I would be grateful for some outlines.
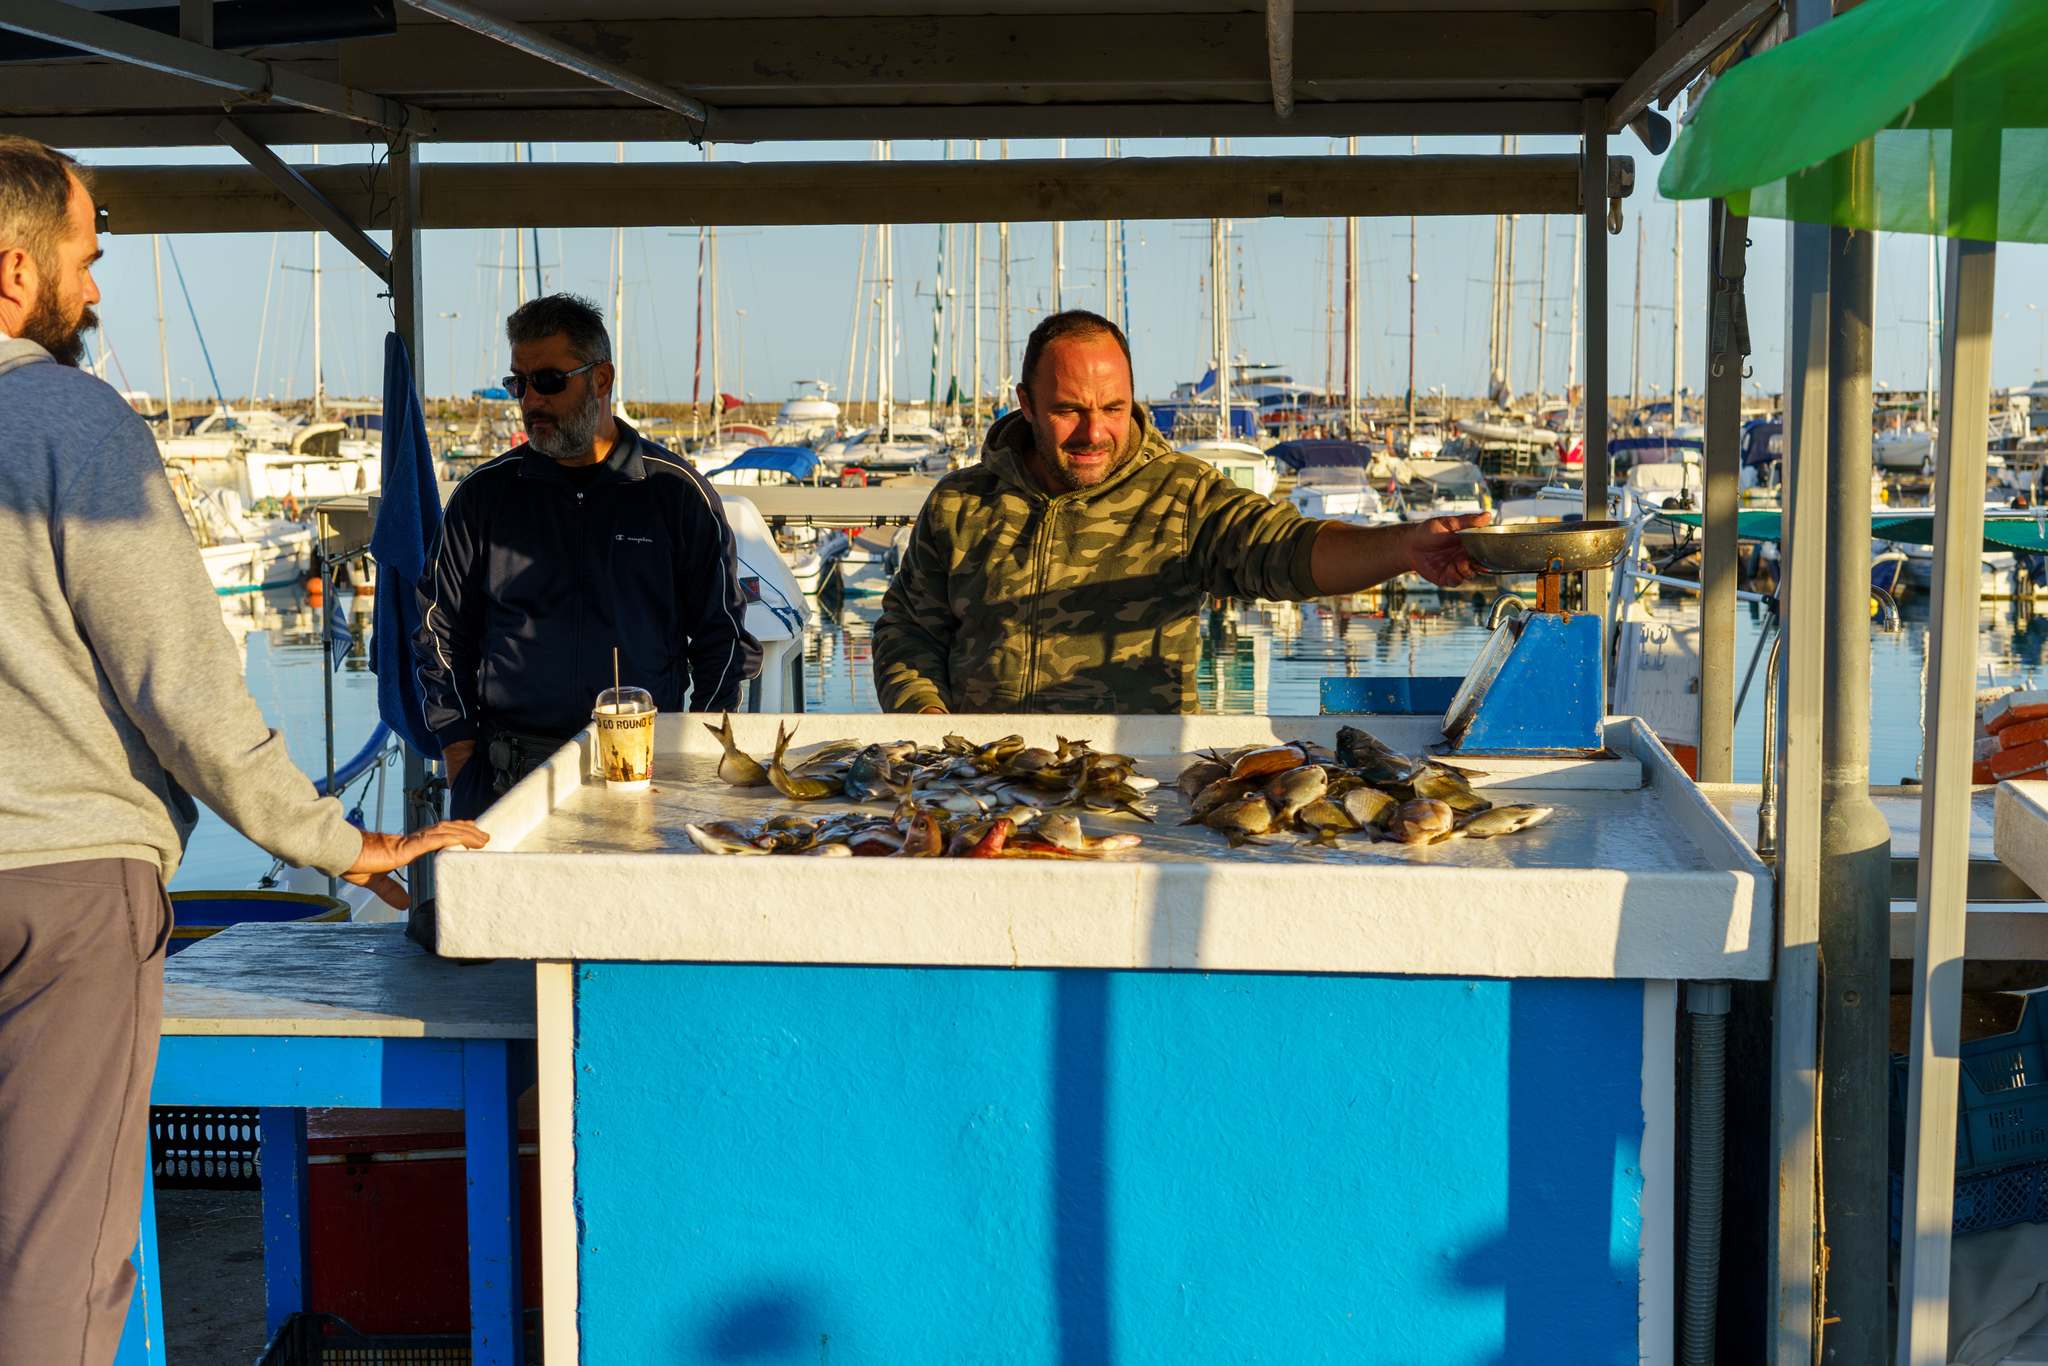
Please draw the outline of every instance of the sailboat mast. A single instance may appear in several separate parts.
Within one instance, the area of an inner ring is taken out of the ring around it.
[[[320,422],[324,409],[324,373],[322,365],[322,312],[321,233],[316,231],[312,236],[313,336],[313,361],[315,376],[312,405],[312,421]],[[312,163],[319,165],[319,145],[312,146]]]
[[[1335,219],[1326,219],[1325,262],[1325,277],[1326,295],[1322,329],[1325,342],[1325,360],[1324,385],[1326,396],[1335,392],[1344,372],[1338,368],[1337,349],[1336,298]],[[1349,260],[1346,255],[1345,272],[1348,283]],[[1348,352],[1344,358],[1348,363]]]
[[[1346,221],[1346,287],[1344,317],[1345,390],[1347,401],[1347,438],[1358,439],[1361,427],[1359,413],[1361,356],[1360,351],[1360,277],[1362,262],[1359,253],[1359,225],[1356,217],[1347,217]],[[1346,155],[1356,155],[1356,137],[1347,138]]]
[[[1927,240],[1927,303],[1925,369],[1923,397],[1923,420],[1927,423],[1930,433],[1934,430],[1935,410],[1934,372],[1937,343],[1937,237],[1930,235]]]
[[[161,270],[161,234],[152,234],[152,244],[160,354],[165,400],[163,435],[167,437],[173,433],[171,387]]]
[[[1215,386],[1218,409],[1216,439],[1227,440],[1231,434],[1230,391],[1230,370],[1227,285],[1228,265],[1227,243],[1228,229],[1227,219],[1215,218],[1211,222],[1211,277],[1212,321]],[[1211,138],[1211,156],[1223,155],[1221,139]]]
[[[516,250],[515,273],[516,297],[516,305],[522,306],[527,301],[526,288],[526,237],[516,227],[513,231]],[[511,145],[513,164],[518,164],[522,161],[520,144],[516,142]]]
[[[1407,381],[1407,428],[1409,436],[1413,436],[1416,415],[1415,386],[1416,299],[1419,276],[1417,268],[1416,217],[1411,214],[1410,225],[1409,315]],[[1411,157],[1417,152],[1417,140],[1411,135]]]
[[[1682,203],[1676,203],[1675,209],[1674,263],[1673,350],[1671,382],[1671,418],[1673,434],[1683,419],[1682,401],[1683,343],[1683,287],[1682,242],[1683,214]]]
[[[1574,239],[1572,254],[1572,278],[1568,332],[1566,396],[1568,402],[1570,392],[1577,382],[1577,369],[1580,293],[1580,259],[1584,226],[1584,215],[1573,215]]]
[[[1011,260],[1010,224],[1005,221],[998,224],[998,276],[997,324],[999,359],[999,387],[1007,391],[1013,383],[1014,372],[1011,367],[1011,311],[1010,296]],[[1008,139],[1001,139],[1000,144],[1000,159],[1007,161],[1009,157]],[[1002,397],[1005,404],[1011,400],[1006,392]]]
[[[1636,255],[1634,297],[1631,340],[1631,421],[1641,409],[1641,337],[1642,270],[1645,241],[1644,220],[1638,216],[1639,237]]]
[[[1064,247],[1066,221],[1059,221],[1054,224],[1053,235],[1051,312],[1063,311],[1065,307],[1064,286],[1065,252]],[[1067,145],[1065,137],[1057,140],[1057,158],[1064,162],[1067,155]]]
[[[882,280],[882,310],[879,361],[880,387],[879,391],[880,427],[883,442],[887,444],[893,425],[894,401],[893,355],[895,338],[893,318],[893,226],[885,223],[879,226],[880,261]],[[880,160],[892,160],[892,143],[886,141],[880,144]]]
[[[625,346],[624,291],[625,260],[624,227],[615,227],[615,250],[617,270],[614,286],[613,329],[614,333],[613,360],[615,371],[613,394],[613,408],[616,413],[624,413],[623,385],[616,373],[622,363]],[[616,162],[621,163],[625,160],[625,144],[619,141],[616,145]]]
[[[696,286],[695,339],[692,386],[692,437],[696,437],[700,430],[700,410],[704,344],[704,306],[707,236],[707,229],[700,227]]]
[[[1546,388],[1547,297],[1548,257],[1551,233],[1548,214],[1542,218],[1542,243],[1539,255],[1539,276],[1533,321],[1534,373],[1534,390],[1540,402]]]
[[[718,284],[717,240],[715,227],[708,229],[707,254],[707,287],[710,321],[710,341],[713,393],[712,440],[718,440],[722,431],[724,406],[723,397],[720,337],[720,309]]]

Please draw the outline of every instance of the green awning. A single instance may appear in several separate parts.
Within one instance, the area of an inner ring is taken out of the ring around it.
[[[1987,518],[1984,528],[1984,549],[2048,553],[2048,530],[2043,520],[2031,517]],[[1872,538],[1905,544],[1932,545],[1935,520],[1925,517],[1895,518],[1873,518]],[[1774,510],[1743,510],[1738,513],[1738,539],[1779,541],[1782,533],[1781,512]],[[1659,512],[1659,519],[1695,528],[1701,526],[1700,512]]]
[[[1729,69],[1715,82],[1676,142],[1659,178],[1660,191],[1674,199],[1726,197],[1735,213],[1856,228],[1923,233],[1981,240],[2048,242],[2048,6],[2037,0],[1868,0],[1840,17]]]

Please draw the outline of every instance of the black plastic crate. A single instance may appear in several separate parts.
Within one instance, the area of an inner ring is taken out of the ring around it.
[[[367,1335],[359,1332],[337,1315],[300,1311],[287,1317],[256,1366],[468,1366],[473,1357],[468,1334]],[[538,1308],[525,1310],[525,1359],[529,1366],[542,1366]]]
[[[150,1111],[151,1160],[155,1186],[161,1190],[260,1190],[260,1111],[255,1108],[151,1106]]]

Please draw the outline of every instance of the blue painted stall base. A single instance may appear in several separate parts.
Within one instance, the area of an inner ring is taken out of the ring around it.
[[[2048,1013],[2029,1006],[2014,1031],[1962,1044],[1960,1050],[1959,1117],[1956,1155],[1958,1183],[1964,1177],[2048,1159]],[[1906,1092],[1910,1069],[1906,1055],[1894,1055],[1891,1060],[1890,1117],[1892,1163],[1902,1165],[1905,1148]]]
[[[2040,1162],[1955,1180],[1953,1235],[1958,1236],[2001,1228],[2023,1222],[2048,1220],[2048,1162]],[[1903,1194],[1903,1174],[1897,1170],[1889,1171],[1890,1240],[1895,1249],[1902,1237]]]
[[[1364,676],[1360,677],[1331,677],[1320,680],[1320,710],[1324,714],[1442,715],[1449,706],[1462,680],[1458,677],[1414,676]]]

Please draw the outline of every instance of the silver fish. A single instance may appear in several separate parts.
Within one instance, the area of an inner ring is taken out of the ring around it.
[[[1385,830],[1399,806],[1397,800],[1372,787],[1358,786],[1343,792],[1340,805],[1358,828],[1376,834]]]
[[[1142,843],[1141,837],[1134,834],[1119,834],[1092,838],[1083,831],[1078,818],[1068,813],[1049,812],[1039,816],[1030,829],[1059,848],[1078,853],[1102,853],[1134,848]]]
[[[1451,807],[1437,799],[1421,797],[1402,804],[1392,822],[1393,838],[1404,844],[1427,844],[1449,835],[1453,828],[1455,817]]]
[[[1513,833],[1530,827],[1548,818],[1555,808],[1533,805],[1516,805],[1493,808],[1473,815],[1455,830],[1454,835],[1469,838],[1490,838]]]
[[[1184,801],[1192,802],[1201,791],[1214,783],[1229,778],[1229,766],[1213,760],[1201,759],[1184,769],[1177,780],[1176,787]]]
[[[747,843],[721,838],[694,824],[685,824],[684,830],[700,850],[708,854],[733,855],[766,855],[768,851]]]
[[[1286,826],[1301,808],[1323,796],[1327,786],[1327,775],[1324,769],[1315,765],[1302,765],[1281,773],[1263,782],[1261,790],[1275,808],[1274,825]]]

